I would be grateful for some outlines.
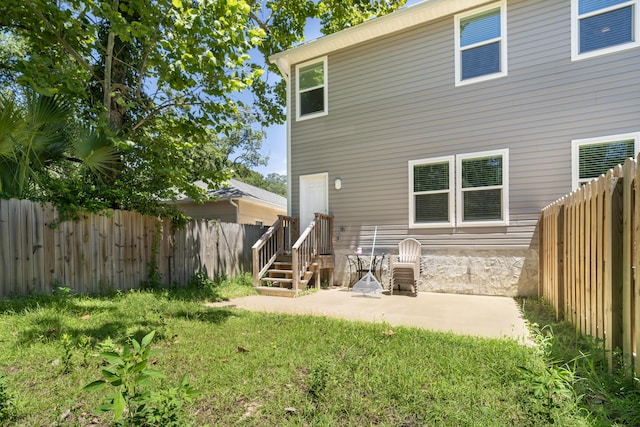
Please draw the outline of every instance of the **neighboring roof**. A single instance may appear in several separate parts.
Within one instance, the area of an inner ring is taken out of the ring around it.
[[[287,205],[287,199],[277,194],[234,179],[230,179],[227,186],[225,186],[217,190],[208,190],[206,195],[215,197],[219,199],[233,199],[247,197],[256,199],[265,202],[280,206],[286,209]]]
[[[425,1],[403,8],[387,15],[375,18],[355,26],[311,41],[282,52],[270,56],[269,60],[277,65],[284,76],[288,76],[291,65],[322,56],[335,51],[379,37],[403,30],[481,5],[496,0],[425,0]]]

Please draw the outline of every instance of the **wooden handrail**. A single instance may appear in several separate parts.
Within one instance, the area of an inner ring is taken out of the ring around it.
[[[333,216],[319,213],[315,213],[315,217],[292,247],[293,290],[299,290],[299,283],[300,279],[311,265],[317,255],[333,253]]]
[[[300,281],[314,261],[317,255],[327,255],[333,253],[333,216],[317,213],[314,219],[298,238],[293,242],[299,231],[299,218],[284,216],[279,216],[277,220],[253,246],[253,266],[254,286],[259,286],[260,279],[275,261],[279,255],[291,254],[293,289],[297,292],[300,287]]]
[[[299,224],[298,218],[280,215],[276,221],[252,247],[253,257],[253,268],[254,286],[258,286],[260,279],[266,272],[279,255],[290,252],[291,242],[298,233]]]

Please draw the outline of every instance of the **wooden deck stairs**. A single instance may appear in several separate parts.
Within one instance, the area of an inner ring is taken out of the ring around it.
[[[315,288],[320,288],[321,273],[324,269],[329,271],[329,281],[332,285],[335,260],[332,243],[333,217],[316,213],[316,217],[303,233],[293,241],[294,237],[298,235],[298,218],[281,216],[253,247],[254,279],[254,287],[260,294],[267,295],[293,297],[297,296],[311,284],[315,284]]]

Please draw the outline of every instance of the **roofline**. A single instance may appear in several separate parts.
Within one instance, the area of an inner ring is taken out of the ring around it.
[[[243,197],[232,197],[231,200],[245,201],[252,202],[258,202],[259,204],[266,205],[269,207],[280,209],[284,209],[286,212],[287,206],[288,205],[281,205],[250,196],[247,196]]]
[[[387,15],[375,18],[355,26],[316,39],[270,56],[269,62],[276,64],[284,77],[288,78],[291,65],[322,56],[334,51],[419,25],[459,12],[485,4],[496,0],[426,0],[424,1],[398,10]]]
[[[214,202],[221,201],[243,201],[256,202],[265,206],[280,209],[287,210],[287,204],[282,205],[264,200],[250,195],[245,195],[240,197],[234,196],[225,196],[221,197],[219,196],[212,199],[203,200],[202,203],[210,201]],[[189,197],[184,198],[175,200],[166,200],[165,203],[175,204],[196,203],[200,203]]]

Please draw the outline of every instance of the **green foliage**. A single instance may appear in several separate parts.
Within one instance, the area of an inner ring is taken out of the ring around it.
[[[309,394],[313,400],[317,400],[321,399],[323,393],[327,387],[331,376],[332,366],[332,362],[325,358],[321,358],[320,360],[316,361],[311,370],[309,377]]]
[[[575,395],[573,385],[576,379],[575,372],[568,364],[552,360],[551,351],[553,339],[553,334],[550,328],[539,329],[538,325],[534,324],[531,327],[537,351],[541,357],[546,363],[532,367],[524,366],[519,367],[523,372],[522,384],[528,386],[532,411],[537,415],[541,415],[546,421],[552,424],[561,419],[569,404],[579,401],[579,398]]]
[[[72,127],[73,108],[68,102],[57,96],[45,96],[26,91],[23,103],[14,96],[0,96],[0,195],[17,198],[38,197],[46,196],[47,192],[46,184],[49,178],[65,171],[85,176],[89,175],[102,176],[109,170],[109,165],[115,158],[115,148],[112,140],[103,133],[86,130],[75,131]]]
[[[63,333],[60,339],[63,349],[62,363],[63,369],[63,374],[67,374],[72,371],[73,367],[73,363],[72,359],[74,347],[75,347],[71,336],[67,333]]]
[[[133,338],[129,339],[132,347],[125,346],[121,353],[113,352],[100,353],[108,365],[102,368],[102,379],[87,384],[84,388],[88,390],[102,390],[107,384],[115,387],[115,392],[106,398],[106,403],[98,409],[103,412],[113,411],[113,421],[124,425],[139,426],[166,425],[173,426],[181,425],[179,417],[184,404],[191,401],[199,392],[190,387],[184,376],[178,386],[153,392],[144,389],[152,385],[151,378],[166,378],[163,374],[156,370],[149,368],[149,358],[152,354],[150,345],[156,332],[152,331],[139,342]]]
[[[6,384],[6,377],[0,374],[0,425],[9,425],[8,423],[15,418],[16,413],[15,402],[16,404],[16,399],[14,395],[8,388]]]
[[[592,414],[594,425],[608,425],[631,426],[640,425],[640,389],[638,385],[638,379],[627,375],[629,361],[622,360],[617,352],[611,355],[615,365],[610,370],[608,360],[609,352],[603,349],[603,341],[577,333],[575,326],[568,322],[556,320],[554,310],[547,302],[537,299],[526,299],[522,301],[524,314],[531,324],[547,325],[541,331],[538,341],[543,340],[547,363],[547,369],[569,370],[571,374],[559,372],[555,373],[550,372],[547,377],[550,385],[548,389],[560,390],[564,379],[569,380],[573,387],[574,395],[580,397],[578,401],[582,409]],[[552,402],[547,401],[550,408]]]
[[[276,74],[266,74],[265,70],[278,71],[267,59],[273,53],[287,49],[303,40],[305,25],[309,19],[320,19],[327,34],[393,11],[404,4],[406,0],[321,0],[267,0],[160,1],[34,0],[26,2],[0,2],[0,60],[7,69],[0,69],[0,81],[12,87],[27,87],[39,94],[63,96],[72,107],[77,128],[96,129],[98,137],[75,135],[82,144],[73,146],[86,162],[96,167],[90,174],[72,164],[56,164],[55,173],[25,175],[23,169],[0,168],[17,190],[10,193],[53,202],[71,217],[77,211],[97,212],[112,208],[133,210],[146,214],[174,217],[180,213],[162,202],[182,194],[201,201],[205,193],[193,183],[198,179],[214,186],[230,177],[234,168],[259,166],[266,160],[258,155],[265,125],[284,122],[285,84]],[[106,147],[116,148],[117,158],[109,165],[108,174],[96,174],[104,160],[114,153]],[[266,178],[267,189],[284,195],[283,183]],[[0,139],[0,162],[7,156],[6,144]],[[253,110],[241,101],[253,97]]]
[[[265,176],[257,172],[251,170],[247,168],[238,167],[234,169],[234,177],[243,182],[266,190],[287,198],[287,176],[276,173],[270,173]]]

